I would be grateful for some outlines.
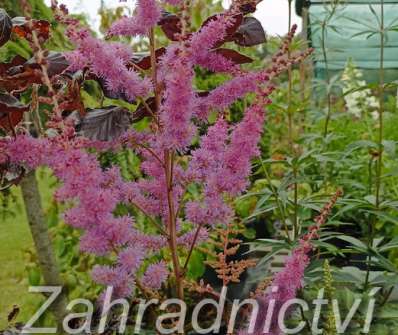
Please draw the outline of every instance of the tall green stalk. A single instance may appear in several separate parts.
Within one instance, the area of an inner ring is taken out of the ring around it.
[[[380,45],[381,43],[380,52],[379,79],[379,115],[378,122],[379,120],[378,145],[378,160],[376,166],[376,207],[379,208],[380,204],[381,177],[382,169],[383,150],[384,116],[385,106],[384,99],[385,89],[384,85],[385,81],[384,58],[385,37],[384,18],[384,0],[381,0],[381,6],[380,29]]]
[[[327,108],[327,112],[324,127],[323,135],[325,138],[328,134],[330,121],[332,113],[332,98],[330,86],[330,72],[328,62],[326,43],[326,38],[327,28],[330,21],[332,19],[336,12],[339,1],[337,0],[333,2],[332,1],[330,11],[325,20],[321,24],[321,46],[323,59],[325,66],[325,74],[326,90]]]
[[[293,70],[291,66],[289,66],[288,71],[288,102],[287,106],[288,122],[288,139],[292,154],[295,155],[294,142],[293,116],[293,103],[292,105],[293,97]],[[298,191],[297,174],[297,170],[295,167],[293,170],[293,179],[294,177],[293,190],[294,193],[293,198],[293,204],[294,208],[293,217],[293,241],[297,237],[299,233],[298,210]],[[292,27],[292,0],[288,0],[288,32],[290,32]],[[288,56],[290,59],[291,51],[289,48],[288,52]]]
[[[380,24],[379,28],[380,44],[379,80],[378,91],[379,99],[378,122],[377,148],[378,146],[377,159],[375,162],[375,205],[376,211],[380,210],[381,197],[382,177],[383,155],[384,120],[385,104],[384,98],[385,94],[385,80],[384,57],[385,38],[384,15],[384,0],[381,0],[380,7],[381,12],[380,15]],[[370,249],[373,245],[375,236],[375,227],[377,218],[374,214],[372,220],[369,220],[368,229],[368,246]],[[367,269],[365,283],[365,288],[369,287],[369,281],[371,266],[371,256],[368,256]]]
[[[331,117],[332,111],[331,93],[330,90],[330,74],[329,70],[327,53],[325,39],[326,41],[326,31],[327,23],[325,20],[322,24],[321,35],[321,45],[323,57],[323,59],[325,66],[325,74],[326,90],[327,112],[325,121],[324,128],[323,136],[326,137],[328,134],[328,129]]]
[[[288,104],[287,108],[288,116],[288,134],[289,144],[292,148],[293,144],[293,118],[292,101],[293,79],[292,67],[290,66],[289,65],[288,72]],[[291,30],[292,24],[292,0],[288,0],[288,32],[292,31]],[[291,51],[289,47],[288,54],[289,59],[290,57]]]

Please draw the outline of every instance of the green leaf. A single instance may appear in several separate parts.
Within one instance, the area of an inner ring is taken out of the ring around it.
[[[398,237],[395,237],[395,238],[386,244],[379,248],[379,251],[382,252],[390,251],[390,250],[398,248]]]
[[[335,237],[346,242],[350,243],[355,249],[365,252],[368,250],[368,246],[364,243],[358,239],[351,236],[341,235]]]
[[[32,286],[39,286],[41,281],[41,273],[39,269],[40,268],[34,267],[28,269],[28,277],[29,285]]]
[[[374,257],[372,257],[372,263],[376,265],[380,266],[386,270],[393,273],[397,273],[398,271],[395,265],[390,261],[379,253],[373,250]]]
[[[205,266],[204,259],[205,261],[204,255],[200,252],[194,250],[189,261],[187,274],[189,278],[196,280],[197,279],[203,275],[205,271]]]
[[[256,236],[256,230],[253,228],[246,228],[243,233],[243,236],[246,238],[251,240],[255,238]]]
[[[377,318],[384,319],[398,319],[398,308],[397,304],[393,304],[395,305],[387,306],[386,306],[380,310],[377,314]]]

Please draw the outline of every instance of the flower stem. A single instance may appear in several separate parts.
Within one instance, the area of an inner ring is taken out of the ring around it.
[[[173,185],[174,163],[175,155],[173,151],[168,149],[164,151],[164,159],[163,166],[165,174],[168,209],[168,220],[167,224],[168,228],[168,240],[170,251],[172,257],[173,269],[176,282],[177,295],[179,299],[184,300],[184,292],[182,282],[182,277],[180,267],[180,262],[178,257],[177,234],[176,224],[177,220],[173,195]],[[149,33],[151,66],[152,72],[152,79],[154,90],[156,110],[155,113],[159,118],[159,109],[161,101],[161,94],[157,79],[156,47],[156,43],[154,29],[152,28]]]
[[[166,165],[165,172],[167,188],[168,215],[168,224],[169,236],[168,238],[169,246],[172,258],[174,273],[176,281],[177,296],[180,300],[184,300],[184,294],[182,282],[182,277],[180,269],[180,262],[178,256],[177,235],[176,224],[176,220],[173,195],[173,177],[174,153],[169,150],[165,150],[165,157]]]
[[[377,147],[378,145],[377,159],[375,162],[375,206],[377,212],[380,208],[381,198],[382,174],[383,144],[384,128],[384,117],[385,105],[384,101],[385,87],[384,88],[385,81],[384,58],[385,37],[384,16],[384,0],[381,0],[380,7],[381,11],[379,32],[380,38],[380,52],[379,75],[379,83],[378,90],[379,100],[378,123],[379,128],[378,130]],[[375,231],[375,227],[377,219],[375,214],[371,220],[369,220],[368,229],[368,247],[369,249],[374,245]],[[364,287],[367,289],[369,285],[371,266],[371,256],[368,256],[367,269]]]

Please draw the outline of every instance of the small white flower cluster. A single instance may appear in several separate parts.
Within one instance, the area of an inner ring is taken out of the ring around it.
[[[369,112],[374,119],[377,119],[378,115],[377,111],[378,105],[378,100],[372,93],[371,89],[363,89],[367,84],[365,80],[363,80],[363,75],[362,71],[357,68],[351,59],[347,64],[341,78],[343,83],[343,92],[348,114],[349,113],[358,118]]]

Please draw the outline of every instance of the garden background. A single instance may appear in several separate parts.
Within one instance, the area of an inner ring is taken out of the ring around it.
[[[284,256],[292,247],[292,242],[310,226],[314,217],[338,188],[344,192],[319,239],[316,243],[319,253],[306,274],[306,289],[299,294],[310,301],[318,288],[325,284],[324,274],[333,276],[333,294],[341,299],[347,311],[356,297],[365,297],[372,287],[380,286],[384,288],[378,299],[378,311],[371,334],[395,334],[398,323],[397,293],[395,287],[398,283],[398,162],[397,157],[398,125],[397,77],[383,62],[383,41],[376,49],[378,64],[371,79],[367,78],[367,69],[358,68],[355,59],[346,59],[344,67],[340,72],[325,65],[319,72],[319,63],[328,64],[334,56],[327,38],[345,28],[332,21],[339,13],[339,6],[350,6],[339,1],[324,3],[325,14],[304,23],[304,32],[295,38],[291,52],[303,50],[311,46],[316,47],[314,54],[301,64],[296,65],[280,77],[267,112],[264,135],[261,141],[261,157],[253,162],[250,190],[234,202],[235,209],[244,226],[239,236],[245,242],[237,258],[257,258],[259,266],[245,273],[244,280],[236,287],[236,291],[243,291],[281,268]],[[0,329],[4,329],[17,322],[25,322],[42,300],[36,295],[28,293],[28,286],[43,283],[27,221],[20,189],[15,185],[0,194],[1,207],[0,252]],[[95,257],[80,253],[79,248],[79,232],[65,225],[59,216],[63,209],[53,199],[53,193],[60,184],[48,169],[40,168],[36,174],[40,188],[41,199],[61,273],[69,299],[84,297],[94,300],[102,290],[91,281],[89,271],[96,262]],[[398,14],[389,21],[387,30],[380,32],[380,1],[373,5],[370,1],[369,14],[377,18],[370,23],[357,18],[350,22],[364,31],[352,37],[365,39],[398,35]],[[51,10],[40,0],[30,0],[34,18],[46,19],[52,23],[52,36],[45,46],[50,50],[63,51],[72,48],[64,36],[64,28],[54,20]],[[233,46],[238,51],[256,60],[244,66],[255,68],[267,63],[280,44],[281,37],[267,35],[267,41],[252,48]],[[100,162],[106,167],[115,162],[121,166],[123,175],[129,177],[138,175],[139,158],[127,151],[115,154],[103,155]],[[80,92],[86,107],[93,108],[116,104],[133,110],[135,106],[102,97],[97,86],[88,82]],[[189,271],[191,278],[203,278],[216,284],[216,274],[204,262],[208,257],[202,248],[194,252]],[[221,3],[207,0],[194,2],[192,11],[193,23],[196,27],[207,17],[222,10]],[[15,38],[0,49],[0,61],[8,61],[17,54],[29,59],[32,55],[29,44]],[[206,91],[214,88],[225,79],[225,75],[197,69],[196,88]],[[122,15],[122,11],[104,8],[97,14],[101,17],[100,30],[103,34],[114,19]],[[225,115],[228,120],[240,120],[245,105],[251,100],[251,96],[237,101]],[[24,15],[17,0],[1,0],[0,4],[12,17]],[[362,314],[353,324],[350,333],[358,335],[364,318]],[[133,44],[137,51],[144,51],[148,46],[146,40]],[[11,312],[16,309],[20,310],[15,319],[8,321]],[[290,18],[294,9],[294,2],[286,0],[290,5]],[[303,16],[300,0],[295,9]],[[159,40],[165,43],[163,34],[157,30]],[[146,225],[145,219],[137,215],[140,224]],[[42,323],[52,322],[50,313]],[[332,270],[324,263],[325,258],[329,260]],[[78,17],[82,23],[87,20],[83,15]]]

